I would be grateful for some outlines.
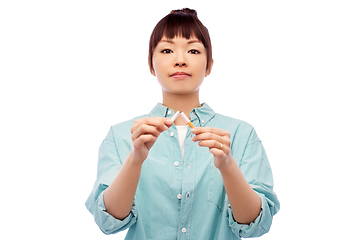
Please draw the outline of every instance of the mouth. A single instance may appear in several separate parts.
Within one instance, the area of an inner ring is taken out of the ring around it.
[[[189,74],[185,72],[176,72],[172,74],[171,73],[170,77],[178,79],[182,79],[190,77],[190,74]]]

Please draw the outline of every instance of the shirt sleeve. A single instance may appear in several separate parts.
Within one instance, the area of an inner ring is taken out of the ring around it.
[[[136,205],[134,200],[133,206],[129,215],[122,221],[115,218],[107,212],[104,204],[103,197],[104,192],[111,183],[118,173],[121,167],[121,163],[120,159],[115,143],[113,135],[112,127],[104,140],[101,145],[99,151],[98,167],[97,174],[97,179],[95,183],[92,191],[85,204],[87,208],[93,216],[96,223],[104,234],[112,234],[124,230],[128,228],[135,223],[137,219]]]
[[[234,158],[241,159],[240,164],[240,168],[247,181],[254,190],[259,196],[261,200],[261,211],[258,217],[249,225],[237,223],[234,219],[230,205],[228,203],[227,214],[229,225],[236,236],[245,238],[254,237],[259,237],[268,232],[272,223],[273,216],[280,210],[280,204],[276,195],[273,189],[273,180],[271,168],[263,146],[254,129],[251,129],[247,143],[244,150],[234,154]],[[235,144],[236,139],[234,139]]]

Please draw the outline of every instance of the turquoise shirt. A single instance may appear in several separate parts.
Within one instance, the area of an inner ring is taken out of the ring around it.
[[[260,214],[254,222],[249,225],[240,224],[234,221],[231,208],[225,191],[221,173],[213,164],[213,156],[207,148],[198,146],[191,138],[190,126],[186,136],[184,158],[182,156],[177,131],[174,125],[160,135],[150,151],[147,159],[143,164],[140,177],[131,212],[124,220],[120,221],[107,213],[103,201],[104,190],[109,186],[118,173],[132,146],[130,129],[135,119],[112,126],[105,139],[100,146],[97,178],[92,191],[86,202],[86,206],[94,217],[96,223],[105,234],[112,234],[129,228],[125,240],[169,240],[173,239],[214,240],[222,240],[241,239],[241,237],[258,237],[269,231],[273,217],[279,210],[279,202],[273,190],[273,181],[272,172],[264,148],[253,127],[248,123],[215,113],[205,102],[202,107],[193,109],[190,115],[191,122],[197,127],[209,127],[225,129],[231,133],[231,152],[247,181],[260,197],[262,204],[262,209]],[[174,116],[174,111],[158,103],[151,113],[137,118],[154,117],[170,117]]]

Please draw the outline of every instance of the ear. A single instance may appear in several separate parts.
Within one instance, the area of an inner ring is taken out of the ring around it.
[[[207,77],[211,72],[214,62],[214,60],[212,59],[210,67],[209,65],[208,68],[207,68],[205,77]]]

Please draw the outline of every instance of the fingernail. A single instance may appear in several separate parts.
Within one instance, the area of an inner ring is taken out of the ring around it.
[[[168,124],[172,124],[172,120],[171,119],[167,119],[166,122]]]
[[[191,132],[195,134],[197,133],[197,129],[193,128],[192,130],[191,128]]]

